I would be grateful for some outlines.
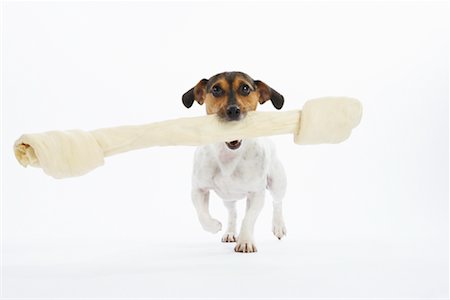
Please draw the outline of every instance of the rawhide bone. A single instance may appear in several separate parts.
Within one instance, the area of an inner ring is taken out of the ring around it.
[[[41,167],[45,173],[55,178],[62,178],[80,176],[104,164],[104,157],[133,150],[156,146],[165,146],[184,145],[195,146],[241,139],[292,133],[296,144],[340,143],[349,137],[353,128],[359,124],[362,114],[362,106],[358,100],[344,97],[327,97],[307,101],[304,105],[302,110],[297,110],[281,112],[248,112],[246,117],[239,121],[231,121],[227,122],[219,119],[216,115],[209,115],[198,117],[182,118],[136,126],[124,126],[85,131],[80,130],[54,131],[32,134],[24,134],[14,144],[15,155],[20,164],[26,166]]]

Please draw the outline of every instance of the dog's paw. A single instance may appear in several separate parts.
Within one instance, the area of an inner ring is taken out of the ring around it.
[[[218,232],[222,229],[222,224],[218,220],[211,218],[209,219],[204,219],[200,221],[202,226],[204,230],[214,234]]]
[[[257,249],[253,241],[249,240],[240,240],[238,239],[237,243],[234,249],[235,253],[236,252],[250,253],[257,252]]]
[[[273,222],[272,231],[275,236],[280,240],[283,236],[286,236],[287,231],[283,221],[278,221],[280,222]]]
[[[222,242],[226,243],[230,243],[238,241],[237,240],[237,239],[234,233],[232,232],[228,232],[224,234],[222,238]]]

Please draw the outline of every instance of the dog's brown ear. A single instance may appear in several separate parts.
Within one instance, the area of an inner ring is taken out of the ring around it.
[[[183,104],[188,108],[190,108],[193,104],[194,100],[196,100],[201,106],[204,102],[204,99],[206,95],[206,87],[208,80],[206,79],[202,79],[196,86],[190,89],[190,90],[183,94],[182,99]]]
[[[257,87],[257,91],[259,92],[259,103],[262,104],[266,102],[267,100],[271,100],[272,103],[276,109],[280,109],[283,107],[284,101],[284,97],[275,90],[269,87],[268,85],[261,81],[257,80],[253,81]]]

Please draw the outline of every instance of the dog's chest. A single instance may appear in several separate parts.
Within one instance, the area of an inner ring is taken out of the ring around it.
[[[267,180],[267,170],[268,163],[266,154],[261,147],[254,149],[249,149],[240,155],[236,155],[225,150],[221,153],[219,151],[216,163],[216,167],[212,175],[211,180],[212,189],[221,197],[225,199],[234,200],[246,197],[249,193],[259,191],[266,188]]]

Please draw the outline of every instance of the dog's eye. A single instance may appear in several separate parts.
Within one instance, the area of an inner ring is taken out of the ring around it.
[[[223,93],[223,91],[221,87],[219,86],[213,86],[212,88],[212,92],[213,96],[218,97],[220,97]]]
[[[243,84],[242,86],[241,84],[240,90],[241,94],[245,96],[249,95],[250,91],[251,91],[249,86],[247,84]]]

